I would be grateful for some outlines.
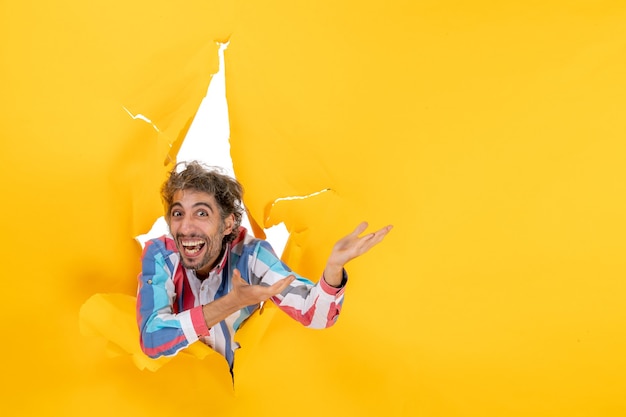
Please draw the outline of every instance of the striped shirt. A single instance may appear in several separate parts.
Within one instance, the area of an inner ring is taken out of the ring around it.
[[[243,279],[251,285],[270,285],[285,277],[293,274],[296,278],[284,292],[270,298],[280,309],[305,326],[311,328],[327,328],[335,323],[341,310],[347,277],[345,269],[341,288],[333,288],[322,279],[315,283],[295,273],[277,257],[268,242],[250,236],[242,226],[237,238],[229,244],[219,263],[204,280],[198,279],[194,270],[184,268],[172,237],[168,235],[147,241],[142,256],[142,270],[138,278],[137,315],[141,348],[148,357],[172,356],[199,339],[224,356],[232,369],[235,350],[239,347],[233,336],[243,323],[260,305],[253,305],[243,308],[209,329],[203,317],[202,306],[227,294],[232,288],[231,282],[233,270],[238,268]]]

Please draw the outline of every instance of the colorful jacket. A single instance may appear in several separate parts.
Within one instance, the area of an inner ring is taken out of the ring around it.
[[[231,279],[234,268],[239,270],[243,279],[251,285],[270,285],[292,273],[296,278],[286,290],[271,299],[280,309],[305,326],[311,328],[327,328],[335,323],[341,310],[347,277],[345,270],[342,287],[338,288],[331,287],[321,278],[317,284],[295,273],[277,257],[268,242],[250,236],[244,228],[240,228],[238,237],[229,244],[221,260],[206,279],[202,281],[197,278],[194,271],[183,267],[174,241],[169,234],[147,242],[142,253],[142,270],[138,277],[137,315],[141,347],[145,354],[153,358],[174,355],[192,343],[200,340],[224,356],[232,369],[234,360],[234,351],[239,347],[233,336],[243,323],[260,305],[252,305],[244,308],[209,329],[205,323],[202,311],[202,306],[228,293],[232,289]]]

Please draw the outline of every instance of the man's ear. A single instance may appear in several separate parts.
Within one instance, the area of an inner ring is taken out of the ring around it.
[[[226,236],[232,233],[234,224],[235,223],[234,214],[231,214],[225,218],[224,221],[224,230],[223,235]]]

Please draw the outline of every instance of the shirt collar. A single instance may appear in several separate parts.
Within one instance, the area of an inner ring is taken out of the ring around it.
[[[227,243],[224,251],[221,258],[214,268],[209,272],[211,273],[215,272],[217,273],[221,273],[224,268],[227,264],[227,260],[229,259],[231,248],[231,244]]]

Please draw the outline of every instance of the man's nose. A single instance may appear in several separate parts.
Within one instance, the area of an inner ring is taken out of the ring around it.
[[[180,231],[185,234],[193,229],[193,225],[190,217],[188,216],[183,216],[183,217],[180,221]]]

